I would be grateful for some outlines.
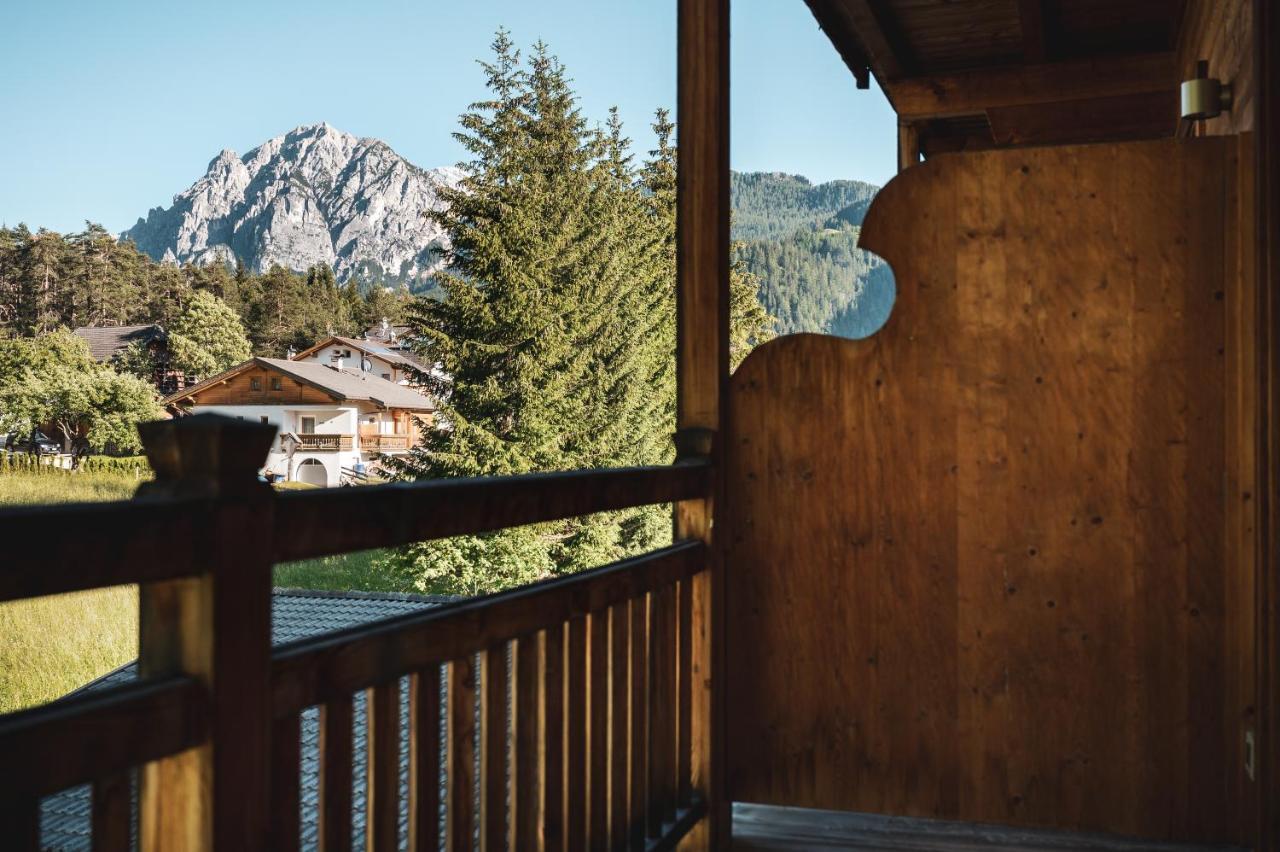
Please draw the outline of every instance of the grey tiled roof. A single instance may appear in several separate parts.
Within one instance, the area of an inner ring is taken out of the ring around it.
[[[350,592],[342,593],[289,590],[276,590],[273,597],[272,642],[277,645],[437,606],[450,601],[446,598]],[[90,787],[80,786],[45,798],[41,806],[41,848],[58,852],[90,852]],[[302,713],[301,796],[302,849],[316,849],[317,843],[318,769],[318,711],[311,707]],[[364,692],[355,694],[353,729],[353,847],[364,847],[365,703]],[[81,691],[99,690],[137,679],[136,663],[131,663],[87,685]],[[401,786],[407,786],[407,759],[408,689],[401,688]],[[407,824],[407,801],[401,796],[401,837]]]
[[[435,410],[435,405],[429,398],[410,388],[371,374],[352,369],[339,369],[317,362],[256,357],[170,396],[165,402],[177,402],[218,383],[229,377],[255,365],[282,373],[327,392],[340,401],[366,400],[387,408],[399,408],[424,411]]]
[[[75,329],[74,333],[86,341],[93,357],[99,361],[109,360],[122,351],[132,342],[150,343],[154,339],[165,339],[165,333],[160,326],[153,324],[107,327],[83,327]]]

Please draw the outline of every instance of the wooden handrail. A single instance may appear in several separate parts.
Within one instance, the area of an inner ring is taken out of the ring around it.
[[[278,496],[275,561],[282,562],[403,544],[437,538],[486,532],[525,524],[705,496],[710,483],[709,464],[701,459],[674,465],[529,474],[514,476],[419,481],[339,490],[290,491]]]
[[[5,542],[5,557],[0,572],[0,601],[10,600],[124,584],[181,578],[208,570],[205,545],[198,533],[210,508],[207,501],[192,499],[140,500],[92,504],[74,504],[0,509],[0,541]]]
[[[623,602],[696,575],[706,567],[706,547],[701,541],[688,541],[592,570],[453,605],[410,614],[284,645],[274,652],[272,673],[273,713],[278,718],[424,668],[477,653],[496,644],[559,625],[571,619]]]
[[[182,675],[160,679],[137,681],[110,689],[85,693],[47,706],[12,714],[0,720],[0,753],[13,771],[0,775],[0,798],[18,791],[30,795],[41,796],[125,770],[142,763],[186,750],[206,740],[208,732],[208,693],[196,679]]]
[[[284,492],[277,497],[274,561],[289,561],[457,535],[479,533],[518,525],[702,496],[710,481],[707,464],[697,461],[664,466],[528,474],[519,476],[398,483],[355,489]],[[150,498],[118,502],[0,509],[0,541],[6,542],[6,563],[0,570],[0,602],[116,585],[182,578],[210,570],[204,521],[219,508],[211,499]]]

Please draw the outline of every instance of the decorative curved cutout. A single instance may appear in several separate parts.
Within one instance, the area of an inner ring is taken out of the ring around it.
[[[864,341],[795,334],[753,351],[730,381],[724,441],[727,675],[729,799],[751,802],[1025,824],[1048,823],[1150,837],[1222,837],[1224,766],[1198,742],[1238,714],[1215,673],[1224,640],[1224,251],[1222,234],[1204,224],[1224,222],[1226,145],[1221,138],[983,152],[941,157],[903,173],[880,192],[864,221],[864,245],[894,265],[898,299],[891,323]]]

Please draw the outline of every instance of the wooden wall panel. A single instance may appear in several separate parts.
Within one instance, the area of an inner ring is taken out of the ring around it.
[[[1224,572],[1226,369],[1223,228],[1227,139],[1203,139],[1000,151],[938,157],[899,176],[881,191],[864,224],[862,244],[894,265],[899,296],[887,326],[864,342],[799,334],[759,347],[732,378],[726,440],[730,793],[735,800],[1119,832],[1171,839],[1227,840],[1225,608],[1236,603]]]

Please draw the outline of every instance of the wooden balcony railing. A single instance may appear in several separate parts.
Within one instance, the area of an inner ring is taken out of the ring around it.
[[[0,833],[7,849],[40,849],[39,798],[74,785],[92,783],[93,849],[128,849],[133,815],[130,770],[142,766],[137,798],[139,846],[144,850],[296,850],[301,844],[301,712],[320,707],[320,849],[350,848],[352,835],[353,699],[365,693],[367,734],[365,821],[369,850],[401,849],[397,818],[407,795],[409,849],[501,849],[672,848],[707,812],[691,769],[693,719],[701,697],[698,632],[708,557],[703,541],[691,540],[592,571],[270,649],[271,568],[275,562],[398,544],[647,504],[703,500],[711,490],[710,465],[702,458],[662,467],[558,473],[277,494],[254,475],[275,433],[271,426],[205,415],[146,425],[143,438],[157,476],[132,502],[0,510],[0,537],[9,553],[0,575],[0,601],[126,583],[140,583],[140,680],[0,718]],[[409,758],[408,791],[400,793],[402,729]],[[408,684],[409,725],[401,726],[401,683]]]
[[[350,451],[353,447],[353,435],[331,434],[300,433],[296,435],[300,442],[298,449],[304,451]]]
[[[408,451],[410,444],[410,436],[406,435],[386,434],[360,434],[360,445],[362,450],[378,452],[385,452]]]

